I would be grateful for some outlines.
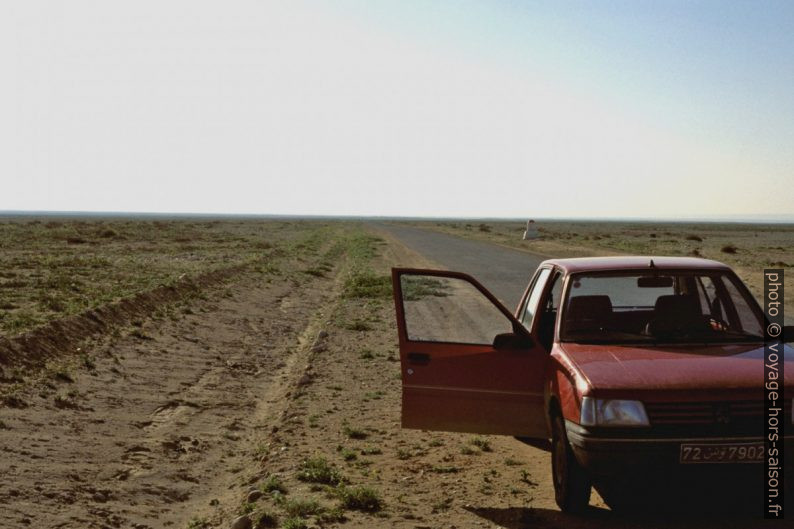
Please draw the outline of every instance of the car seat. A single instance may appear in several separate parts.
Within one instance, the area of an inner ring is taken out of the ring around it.
[[[705,330],[704,317],[700,309],[698,299],[692,295],[665,295],[657,297],[653,315],[646,328],[646,334],[655,335],[665,335],[673,333],[687,332]]]
[[[599,331],[609,328],[613,318],[613,309],[610,297],[606,295],[585,295],[570,298],[569,305],[566,312],[565,323],[566,332],[578,332]]]

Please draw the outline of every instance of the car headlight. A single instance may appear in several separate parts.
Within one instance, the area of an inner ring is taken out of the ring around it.
[[[584,397],[582,401],[580,424],[584,426],[649,426],[649,421],[644,407],[641,401],[631,400],[601,399],[588,397]]]

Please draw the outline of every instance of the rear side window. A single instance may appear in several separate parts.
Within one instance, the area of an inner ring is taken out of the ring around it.
[[[520,321],[528,330],[531,326],[533,318],[537,311],[539,300],[548,280],[551,270],[543,268],[538,274],[533,284]]]

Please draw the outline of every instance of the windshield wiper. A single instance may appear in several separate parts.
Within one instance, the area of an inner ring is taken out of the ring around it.
[[[763,338],[751,333],[747,333],[742,331],[724,331],[720,333],[705,331],[707,332],[686,332],[656,337],[661,341],[668,343],[681,343],[689,341],[700,343],[707,345],[712,344],[720,344],[736,342],[746,342],[763,341]]]
[[[763,341],[764,337],[756,335],[757,334],[750,333],[743,331],[725,331],[725,334],[730,336],[739,337],[743,338],[747,340],[754,340]]]

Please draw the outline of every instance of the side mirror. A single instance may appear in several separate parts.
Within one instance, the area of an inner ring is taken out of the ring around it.
[[[783,326],[783,330],[782,334],[783,342],[788,343],[794,343],[794,325],[787,325]]]
[[[524,349],[531,347],[532,343],[531,339],[522,333],[503,333],[495,336],[493,342],[494,349],[499,350]]]

